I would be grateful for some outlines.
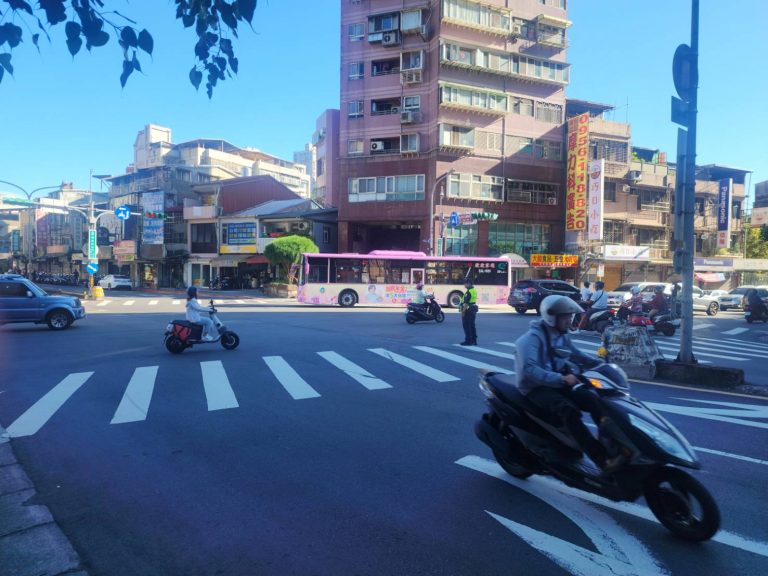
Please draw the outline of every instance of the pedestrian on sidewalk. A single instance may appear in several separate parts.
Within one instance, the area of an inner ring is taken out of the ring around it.
[[[471,280],[466,279],[464,284],[467,289],[464,295],[463,302],[461,306],[462,319],[462,323],[465,335],[465,339],[460,345],[467,346],[477,345],[477,335],[475,321],[478,310],[477,299],[477,292]]]

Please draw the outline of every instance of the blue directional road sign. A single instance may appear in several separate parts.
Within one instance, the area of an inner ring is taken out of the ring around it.
[[[128,220],[131,215],[130,207],[127,205],[121,205],[115,209],[115,214],[118,219],[123,220]]]
[[[451,212],[450,216],[449,225],[455,227],[455,226],[459,226],[459,218],[458,213],[454,211],[455,212]]]
[[[94,262],[90,262],[86,267],[86,271],[90,274],[94,274],[98,272],[99,267],[98,263]]]

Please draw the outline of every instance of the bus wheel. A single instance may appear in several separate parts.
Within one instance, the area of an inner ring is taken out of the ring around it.
[[[459,308],[463,300],[463,293],[456,291],[449,293],[447,301],[448,305],[453,308]]]
[[[343,307],[351,307],[355,305],[358,301],[357,294],[352,290],[343,290],[339,296],[338,301],[339,305]]]

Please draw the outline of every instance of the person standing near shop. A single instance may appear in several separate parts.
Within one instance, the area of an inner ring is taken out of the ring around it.
[[[477,292],[471,280],[467,279],[464,284],[467,290],[464,295],[463,303],[461,307],[462,317],[462,323],[465,335],[465,339],[460,345],[467,346],[477,345],[477,335],[475,322],[478,310],[477,299]]]

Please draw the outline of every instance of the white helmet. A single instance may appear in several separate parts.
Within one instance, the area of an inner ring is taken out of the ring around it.
[[[557,316],[565,314],[573,315],[577,313],[582,313],[585,311],[577,303],[570,298],[560,295],[550,295],[543,299],[540,305],[540,313],[543,321],[554,329],[556,325]]]

